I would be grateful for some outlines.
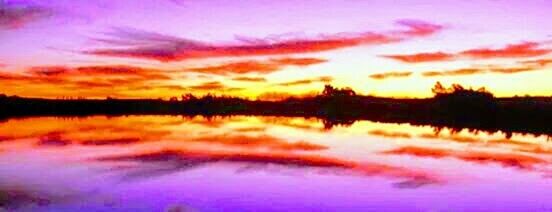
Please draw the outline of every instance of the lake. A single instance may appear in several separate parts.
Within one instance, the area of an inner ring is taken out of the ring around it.
[[[526,211],[552,211],[552,143],[549,136],[494,133],[463,130],[441,129],[432,127],[358,121],[349,126],[336,126],[329,128],[320,120],[312,118],[258,117],[241,116],[219,117],[147,116],[44,117],[13,119],[0,122],[0,207],[8,211]]]

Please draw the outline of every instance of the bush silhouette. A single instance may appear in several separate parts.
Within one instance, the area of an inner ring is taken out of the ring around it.
[[[438,112],[452,116],[461,120],[464,119],[479,119],[483,121],[487,121],[497,113],[498,107],[497,101],[495,100],[494,95],[482,87],[476,90],[471,88],[467,89],[458,84],[452,84],[451,88],[446,88],[439,82],[437,82],[432,90],[436,104],[435,106]]]

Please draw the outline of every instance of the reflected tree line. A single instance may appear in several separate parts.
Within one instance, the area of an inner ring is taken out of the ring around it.
[[[455,84],[447,88],[437,81],[432,90],[434,94],[433,98],[415,99],[405,99],[387,98],[359,95],[349,88],[336,88],[328,84],[318,96],[299,98],[290,98],[279,101],[250,100],[238,97],[209,95],[199,96],[188,94],[171,98],[167,101],[160,99],[121,99],[109,98],[101,100],[87,99],[45,99],[0,95],[0,118],[5,118],[27,116],[75,116],[98,115],[192,115],[215,116],[238,115],[280,116],[303,117],[316,117],[322,119],[327,128],[341,125],[345,126],[353,124],[356,120],[365,120],[394,123],[409,123],[415,125],[427,125],[459,129],[473,129],[494,132],[501,131],[507,133],[515,132],[552,135],[552,98],[544,97],[520,97],[498,98],[484,88],[474,89]]]

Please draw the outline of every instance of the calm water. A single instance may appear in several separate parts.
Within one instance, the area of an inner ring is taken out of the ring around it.
[[[61,118],[49,117],[14,119],[0,123],[0,206],[9,211],[241,211],[552,211],[552,143],[546,136],[513,135],[509,140],[501,133],[492,134],[462,131],[437,130],[433,128],[362,121],[349,126],[326,129],[321,121],[314,119],[270,117],[189,118],[174,116],[145,116],[111,117],[98,116],[85,118]]]

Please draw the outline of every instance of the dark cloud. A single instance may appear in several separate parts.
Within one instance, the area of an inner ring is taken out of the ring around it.
[[[226,151],[202,151],[180,150],[164,150],[164,151],[140,153],[118,156],[109,156],[96,159],[102,161],[126,161],[148,163],[155,163],[159,165],[166,165],[161,169],[156,166],[148,166],[155,168],[152,170],[141,170],[138,176],[134,173],[134,177],[147,177],[153,174],[168,174],[182,171],[183,170],[197,167],[208,164],[220,162],[241,164],[250,167],[250,165],[262,165],[257,167],[266,167],[263,165],[276,165],[289,168],[316,169],[332,170],[336,173],[343,172],[350,174],[357,174],[363,176],[379,176],[411,180],[422,180],[426,182],[434,184],[443,182],[439,178],[425,172],[406,168],[373,163],[359,163],[352,161],[318,155],[312,155],[298,154],[290,152],[263,152],[241,151],[228,152]],[[324,172],[327,173],[335,173],[333,172]]]
[[[31,22],[44,18],[48,17],[52,15],[52,13],[49,9],[40,7],[23,5],[3,4],[0,1],[0,30],[5,29],[16,29],[24,26]]]
[[[141,138],[133,137],[129,137],[127,138],[122,138],[102,139],[86,140],[79,142],[83,145],[103,146],[104,145],[110,146],[117,145],[123,145],[134,144],[139,142],[143,140]]]

